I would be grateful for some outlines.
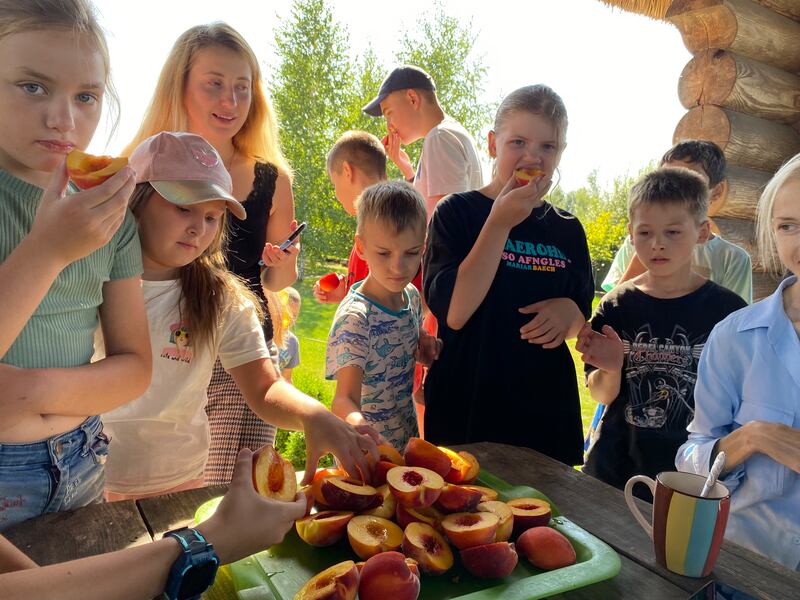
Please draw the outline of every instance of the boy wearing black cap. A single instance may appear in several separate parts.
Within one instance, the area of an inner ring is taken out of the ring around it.
[[[462,125],[445,113],[438,102],[433,81],[429,74],[416,66],[404,65],[394,69],[384,80],[376,97],[362,109],[367,115],[386,118],[388,133],[382,140],[388,156],[425,199],[429,219],[438,201],[448,194],[481,188],[483,183],[481,166],[474,140]],[[416,172],[402,146],[415,142],[424,137],[422,153]]]

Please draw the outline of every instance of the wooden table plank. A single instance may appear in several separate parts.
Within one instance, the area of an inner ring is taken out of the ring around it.
[[[52,513],[18,524],[2,532],[7,538],[40,565],[44,565],[67,561],[121,549],[150,542],[151,538],[134,501],[125,501],[92,505],[71,511]]]
[[[138,500],[137,503],[139,510],[148,526],[154,540],[160,539],[166,531],[185,526],[192,525],[196,509],[207,500],[224,495],[228,487],[224,485],[217,485]]]
[[[655,561],[652,542],[630,514],[621,491],[529,449],[484,442],[459,447],[469,451],[491,472],[511,483],[531,485],[549,496],[571,521],[605,541],[623,555],[689,592],[694,592],[707,580],[716,579],[766,600],[783,600],[800,597],[800,574],[765,558],[729,542],[724,543],[712,577],[704,579],[682,577],[658,566]]]

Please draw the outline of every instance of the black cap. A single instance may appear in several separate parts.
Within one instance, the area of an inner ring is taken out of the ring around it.
[[[382,112],[380,104],[389,94],[395,91],[409,89],[421,89],[431,91],[435,91],[435,85],[430,75],[422,69],[418,67],[409,65],[404,65],[394,69],[384,80],[380,87],[377,97],[364,106],[362,110],[367,114],[374,117],[378,117],[382,116]]]

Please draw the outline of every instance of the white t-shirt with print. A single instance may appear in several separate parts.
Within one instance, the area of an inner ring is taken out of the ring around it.
[[[335,379],[338,369],[355,365],[364,371],[361,393],[361,411],[366,421],[399,451],[403,451],[409,438],[419,436],[416,412],[412,398],[415,364],[414,353],[417,347],[421,320],[421,305],[419,293],[411,283],[404,290],[406,302],[404,309],[395,312],[374,302],[358,292],[362,282],[354,284],[337,309],[329,335],[326,353],[326,379]]]
[[[233,303],[225,313],[217,331],[214,348],[204,344],[198,347],[193,344],[190,331],[181,323],[178,307],[180,292],[179,280],[165,281],[143,281],[143,289],[152,351],[153,367],[151,384],[144,395],[102,416],[105,431],[111,439],[106,469],[106,487],[111,491],[124,494],[149,493],[171,488],[202,476],[209,449],[210,433],[205,408],[207,401],[206,389],[210,381],[215,360],[218,355],[225,370],[259,359],[270,359],[255,308],[251,302]],[[103,356],[102,336],[98,335],[95,358]]]
[[[430,198],[482,188],[483,184],[483,174],[475,143],[472,137],[462,125],[449,116],[445,116],[444,120],[428,132],[424,138],[422,151],[414,181],[414,187],[425,197],[429,221],[435,207]]]

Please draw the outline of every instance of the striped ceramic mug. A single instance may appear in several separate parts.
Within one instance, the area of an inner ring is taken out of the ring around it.
[[[722,543],[729,511],[730,493],[724,485],[717,482],[705,499],[700,497],[706,478],[697,474],[678,472],[662,472],[657,475],[655,481],[643,475],[637,475],[628,480],[624,490],[626,502],[633,515],[653,541],[657,561],[662,567],[679,574],[692,577],[704,577],[711,573]],[[633,486],[639,482],[646,484],[650,489],[654,497],[652,516],[654,524],[649,524],[636,505],[632,493]]]

